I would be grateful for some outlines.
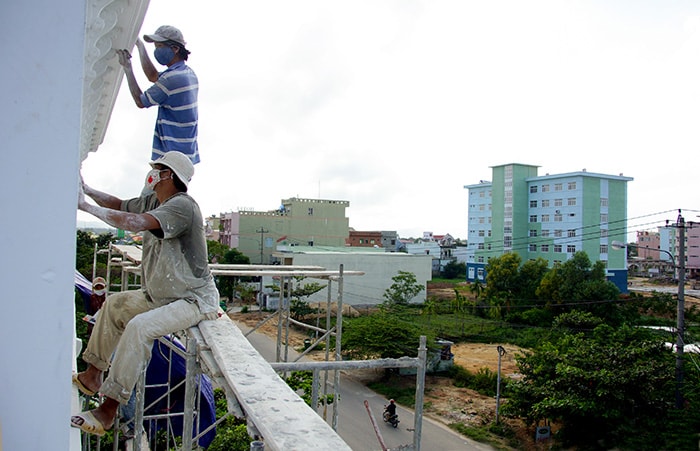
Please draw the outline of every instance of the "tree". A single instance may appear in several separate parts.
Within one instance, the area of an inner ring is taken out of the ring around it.
[[[457,262],[456,260],[452,260],[444,266],[443,271],[443,277],[449,279],[453,279],[457,278],[462,279],[466,279],[466,264],[463,262]]]
[[[424,290],[424,286],[418,283],[416,277],[413,273],[405,271],[398,271],[398,274],[392,278],[393,283],[385,292],[383,296],[385,300],[384,305],[390,307],[398,305],[407,305],[409,301],[419,294],[420,292]]]
[[[646,444],[644,449],[667,449],[663,444],[659,429],[667,418],[674,399],[674,359],[661,340],[649,331],[626,326],[614,329],[607,325],[601,324],[586,333],[563,329],[550,341],[543,343],[531,353],[517,358],[523,379],[510,384],[511,395],[504,409],[505,414],[523,417],[532,424],[543,419],[554,420],[562,425],[561,433],[565,446],[576,444],[583,449],[590,447],[598,449],[641,449],[633,444],[639,441]],[[601,320],[586,314],[563,318],[556,323],[560,326],[568,325],[594,325]]]
[[[521,259],[517,253],[508,253],[490,259],[486,267],[486,286],[485,295],[488,301],[493,307],[491,314],[494,318],[498,318],[502,313],[502,307],[505,306],[507,310],[513,301],[517,296],[519,290],[520,280],[519,270]]]
[[[530,303],[537,299],[537,290],[543,278],[549,270],[547,260],[540,257],[534,260],[527,260],[521,267],[519,273],[519,279],[518,298],[523,302]]]
[[[318,309],[311,308],[309,305],[308,297],[324,289],[327,286],[316,282],[306,283],[302,283],[305,277],[297,277],[294,278],[296,283],[291,292],[290,311],[292,317],[297,320],[301,321],[308,315],[313,314],[318,312]]]
[[[207,240],[207,244],[209,263],[234,264],[250,264],[250,259],[235,248],[231,248],[215,240]],[[239,281],[249,279],[244,277],[239,278],[227,276],[216,276],[215,280],[218,289],[221,295],[233,299],[235,291]]]
[[[397,358],[405,356],[416,357],[421,334],[425,335],[419,326],[413,323],[401,320],[397,315],[384,313],[377,313],[370,315],[347,319],[343,326],[342,345],[343,352],[352,358],[359,359],[388,358]],[[428,343],[432,342],[434,337],[428,337]]]
[[[209,263],[224,263],[223,260],[224,254],[232,248],[218,241],[214,240],[207,240],[208,259]]]
[[[97,245],[97,249],[104,249],[108,248],[110,243],[114,241],[115,237],[109,232],[101,234],[95,237],[93,234],[82,230],[77,230],[76,235],[76,269],[88,279],[92,279],[93,263],[94,259],[95,245]],[[98,263],[98,266],[103,269],[105,268],[104,263]],[[104,276],[105,272],[97,270],[97,274]]]

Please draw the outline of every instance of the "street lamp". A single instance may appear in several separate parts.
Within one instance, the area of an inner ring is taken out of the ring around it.
[[[684,322],[684,296],[685,274],[685,262],[683,240],[681,240],[679,264],[677,268],[674,256],[671,252],[663,249],[658,249],[632,244],[627,245],[619,241],[613,241],[611,244],[612,248],[618,250],[633,246],[639,249],[647,249],[666,253],[671,259],[674,270],[678,268],[678,288],[677,293],[678,301],[677,312],[676,341],[676,408],[680,410],[683,406],[683,399],[681,389],[683,381],[683,362],[684,342],[683,338]]]

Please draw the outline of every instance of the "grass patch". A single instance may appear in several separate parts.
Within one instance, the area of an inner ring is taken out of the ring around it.
[[[517,437],[515,431],[508,425],[504,423],[497,424],[493,423],[481,426],[475,426],[458,423],[453,423],[448,426],[461,434],[475,441],[482,443],[486,443],[498,450],[510,450],[514,448],[518,449],[521,444],[518,443]]]

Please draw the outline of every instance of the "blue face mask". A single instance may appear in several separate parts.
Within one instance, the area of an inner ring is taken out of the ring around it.
[[[163,46],[165,47],[157,47],[154,52],[154,56],[158,63],[162,65],[167,65],[175,57],[175,53],[171,47]]]

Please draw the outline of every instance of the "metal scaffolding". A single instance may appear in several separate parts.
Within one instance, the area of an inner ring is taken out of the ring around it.
[[[334,399],[338,399],[341,370],[372,368],[416,368],[416,398],[413,443],[402,448],[420,451],[423,397],[426,362],[426,343],[422,336],[417,358],[385,359],[361,361],[343,361],[341,355],[343,310],[342,301],[343,277],[364,274],[360,271],[344,271],[342,265],[337,272],[317,267],[246,265],[214,265],[210,267],[215,276],[241,277],[248,276],[275,276],[280,282],[280,300],[277,311],[263,321],[278,318],[276,362],[270,364],[256,351],[226,314],[214,321],[205,321],[172,337],[163,337],[157,342],[169,350],[167,361],[172,362],[176,356],[185,360],[186,376],[180,381],[167,380],[160,385],[161,395],[145,405],[146,391],[155,387],[146,384],[146,370],[135,391],[135,412],[131,421],[136,427],[129,428],[130,424],[115,425],[114,451],[118,449],[119,436],[130,429],[128,447],[134,450],[152,450],[176,448],[187,451],[200,449],[200,440],[230,415],[246,419],[249,434],[256,442],[257,450],[262,446],[269,450],[303,449],[308,450],[320,449],[351,450],[337,434],[338,403],[334,401],[331,425],[327,423],[325,404],[322,414],[303,403],[278,374],[301,370],[313,371],[312,406],[317,406],[319,397],[318,387],[323,386],[323,396],[327,395],[327,387],[332,384]],[[285,284],[300,276],[327,280],[326,329],[297,322],[290,317],[289,302],[283,298],[292,292],[284,289]],[[205,401],[202,396],[202,383],[206,379],[226,395],[227,413],[220,418],[213,418],[209,425],[203,422]],[[291,324],[310,328],[321,334],[294,362],[288,362],[288,329]],[[298,360],[324,340],[326,347],[326,362],[303,362]],[[170,407],[175,396],[182,398],[183,408],[181,412],[168,411],[152,412],[153,405],[159,401]],[[123,287],[130,274],[136,279],[140,270],[139,264],[121,265]],[[335,361],[330,360],[330,338],[335,336]],[[100,449],[99,439],[93,448],[90,440],[86,435],[84,449]],[[277,422],[279,411],[285,411],[285,422]],[[330,324],[333,305],[336,309],[335,325]],[[336,289],[336,300],[332,294],[332,288]],[[333,384],[328,383],[332,372]],[[95,400],[87,399],[88,405]]]

